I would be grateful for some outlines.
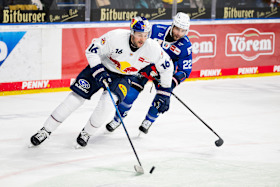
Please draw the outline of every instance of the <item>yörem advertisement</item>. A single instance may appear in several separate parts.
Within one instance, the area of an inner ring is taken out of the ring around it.
[[[193,72],[191,73],[191,77],[206,77],[232,75],[264,73],[269,73],[276,72],[274,65],[280,65],[280,51],[275,49],[280,49],[280,37],[278,33],[280,32],[280,23],[269,24],[263,23],[261,24],[228,24],[206,25],[192,25],[188,34],[189,39],[192,43],[193,67]],[[87,64],[86,58],[84,54],[84,51],[94,37],[98,37],[112,29],[117,29],[114,27],[108,27],[104,28],[63,29],[63,39],[62,60],[62,78],[74,78]],[[246,68],[244,69],[237,69],[239,68]]]

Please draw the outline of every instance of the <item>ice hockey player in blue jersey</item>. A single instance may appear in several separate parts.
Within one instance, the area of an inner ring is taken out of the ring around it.
[[[174,73],[172,81],[172,90],[187,78],[189,77],[192,70],[192,46],[187,34],[189,30],[190,24],[190,19],[188,15],[184,13],[180,12],[176,14],[173,20],[172,25],[154,24],[152,27],[151,38],[157,41],[165,51],[171,58],[174,64]],[[141,71],[141,73],[145,77],[135,77],[132,82],[132,86],[123,102],[119,104],[118,108],[123,118],[125,117],[140,93],[149,79],[153,80],[152,75],[156,74],[156,69],[152,66],[148,66]],[[160,113],[166,112],[170,108],[159,106],[155,101],[159,99],[155,97],[151,106],[144,120],[139,128],[140,131],[147,134],[149,129]],[[109,132],[113,132],[116,128],[120,126],[121,122],[116,113],[114,118],[111,122],[106,125],[106,128]],[[161,87],[155,80],[156,88]],[[161,90],[157,90],[158,93]]]

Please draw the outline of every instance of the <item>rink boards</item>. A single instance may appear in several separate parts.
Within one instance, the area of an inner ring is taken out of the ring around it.
[[[70,83],[87,64],[85,54],[85,50],[93,38],[99,37],[105,33],[116,28],[129,29],[129,22],[107,23],[98,22],[85,24],[44,24],[22,25],[5,25],[0,28],[0,92],[4,93],[8,91],[19,91],[69,87]],[[190,78],[210,78],[234,76],[254,76],[266,74],[278,74],[280,71],[280,50],[276,50],[280,48],[280,20],[274,19],[252,20],[206,21],[193,21],[189,31],[188,36],[192,43],[193,49],[193,69]],[[170,24],[170,21],[152,23]]]

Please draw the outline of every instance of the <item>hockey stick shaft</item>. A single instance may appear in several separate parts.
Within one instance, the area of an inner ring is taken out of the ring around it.
[[[221,137],[208,125],[194,112],[178,97],[172,92],[170,93],[180,102],[195,116],[208,128],[218,137],[221,139]]]
[[[126,133],[128,139],[133,150],[138,162],[141,167],[142,167],[140,160],[138,156],[131,140],[128,133],[126,128],[124,124],[121,116],[116,104],[112,95],[112,92],[111,92],[107,82],[105,81],[103,81],[104,84],[110,96],[116,110],[117,114],[121,121],[121,123]]]

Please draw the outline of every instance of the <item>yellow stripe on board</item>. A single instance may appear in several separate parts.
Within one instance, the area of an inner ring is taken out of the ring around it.
[[[0,92],[0,96],[16,95],[25,94],[29,94],[44,93],[55,92],[70,91],[70,88],[68,87],[62,87],[64,88],[59,88],[43,89],[27,90],[11,91]]]
[[[229,78],[233,79],[240,78],[257,77],[261,77],[274,76],[279,76],[280,74],[280,73],[263,73],[259,74],[255,74],[239,75],[231,75],[225,76],[209,77],[205,77],[193,78],[189,78],[184,81],[192,81],[207,80],[224,79],[229,79]]]
[[[225,79],[245,78],[252,77],[259,77],[276,76],[280,76],[280,73],[263,73],[259,74],[237,75],[222,76],[214,77],[208,77],[190,78],[189,78],[184,81],[193,81],[206,80]],[[27,90],[12,91],[0,92],[0,96],[16,95],[25,94],[31,94],[42,93],[57,92],[68,91],[72,90],[68,87],[64,87],[62,88],[57,88],[45,89]]]

